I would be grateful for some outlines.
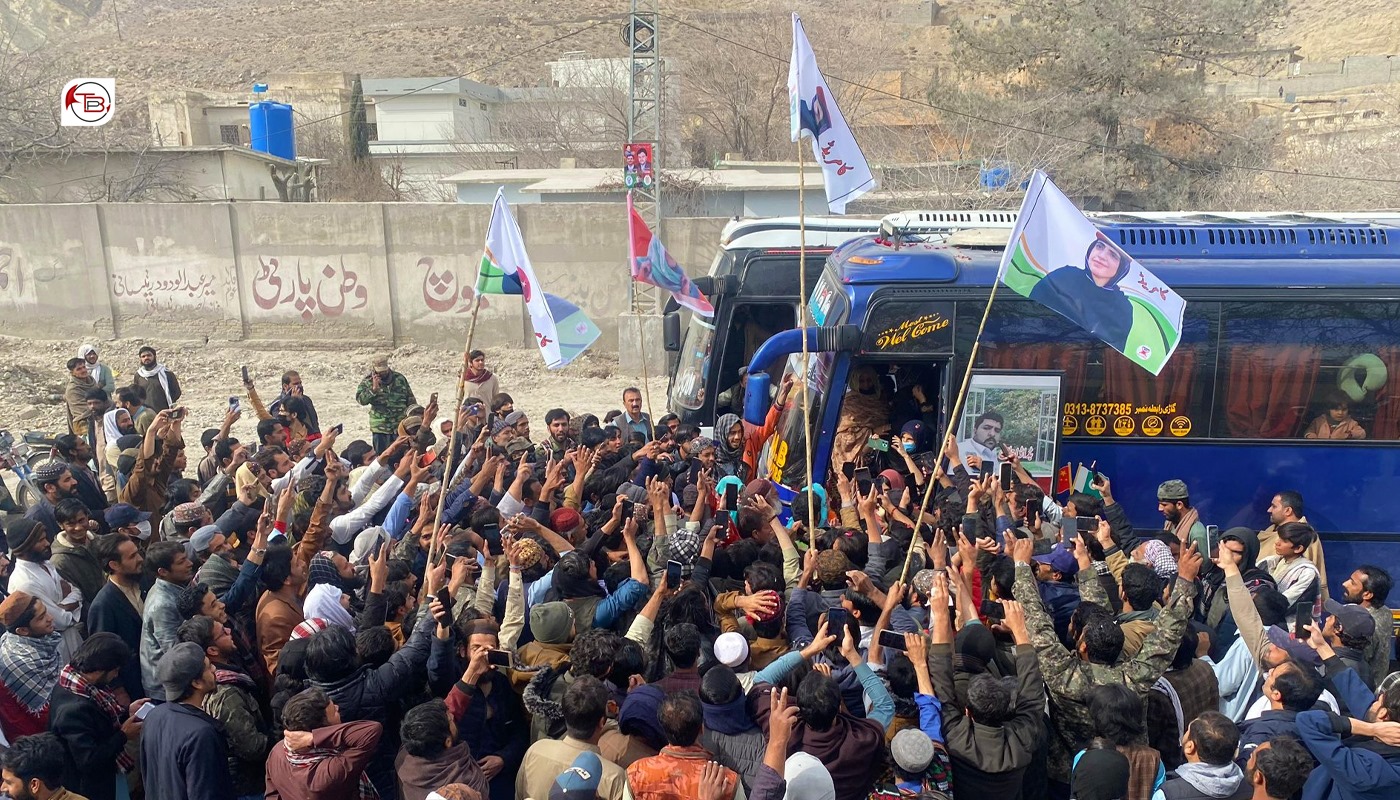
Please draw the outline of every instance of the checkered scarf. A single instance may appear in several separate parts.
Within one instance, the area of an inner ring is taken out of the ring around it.
[[[72,665],[63,666],[58,678],[57,686],[79,696],[87,697],[108,715],[116,729],[120,730],[121,724],[122,706],[113,693],[88,683]],[[123,750],[118,754],[116,762],[119,769],[123,774],[130,773],[135,766],[135,760]]]
[[[314,748],[298,752],[287,749],[287,758],[289,763],[294,769],[301,770],[310,769],[325,759],[338,755],[336,750]],[[361,771],[358,781],[358,800],[377,800],[381,796],[366,773]]]
[[[7,631],[0,639],[0,678],[30,714],[38,718],[48,706],[50,695],[55,685],[62,665],[58,655],[58,649],[62,640],[62,633],[54,632],[42,638],[23,637]]]
[[[330,584],[339,588],[341,580],[340,575],[331,559],[329,554],[322,552],[312,558],[309,565],[307,587],[311,588],[321,584]]]

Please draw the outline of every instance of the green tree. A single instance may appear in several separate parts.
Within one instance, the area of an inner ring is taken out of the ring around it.
[[[369,132],[366,107],[360,78],[356,76],[352,86],[350,102],[350,156],[354,162],[367,162],[370,156],[369,139]]]
[[[954,25],[954,61],[962,72],[961,89],[932,91],[935,104],[1032,129],[1011,138],[1067,137],[1081,142],[1070,155],[1057,150],[1057,163],[1017,163],[1022,169],[1046,168],[1063,188],[1079,197],[1099,197],[1106,206],[1167,208],[1207,201],[1220,182],[1238,178],[1220,165],[1259,160],[1260,152],[1271,148],[1273,137],[1250,118],[1242,104],[1210,97],[1203,91],[1206,66],[1226,66],[1231,54],[1249,50],[1260,34],[1284,13],[1286,0],[1164,0],[1151,4],[1113,0],[1027,0],[1016,4],[1017,13],[1001,25]],[[1018,151],[1035,150],[1022,142],[986,156],[1014,159]]]

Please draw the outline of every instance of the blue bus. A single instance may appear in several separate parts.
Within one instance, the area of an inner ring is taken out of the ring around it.
[[[985,371],[1061,374],[1058,464],[1093,464],[1113,481],[1114,494],[1139,529],[1161,528],[1155,488],[1165,479],[1183,479],[1204,524],[1264,529],[1272,496],[1285,488],[1302,492],[1306,518],[1323,536],[1332,593],[1358,564],[1375,563],[1400,577],[1400,221],[1393,215],[1347,218],[1307,215],[1110,214],[1094,217],[1096,226],[1188,300],[1182,344],[1156,378],[1055,313],[1002,287],[992,305],[974,367]],[[777,365],[796,373],[804,334],[813,354],[810,380],[814,478],[823,482],[831,472],[833,441],[856,369],[871,367],[893,392],[920,383],[926,422],[941,435],[960,385],[1006,240],[999,230],[984,243],[918,242],[899,236],[867,236],[847,242],[831,254],[808,302],[815,328],[779,332],[757,350],[748,368],[744,419],[762,425]],[[807,433],[799,404],[788,403],[767,443],[758,472],[795,491],[805,485]],[[1338,440],[1304,437],[1341,395],[1365,438]],[[971,427],[964,414],[957,438]]]

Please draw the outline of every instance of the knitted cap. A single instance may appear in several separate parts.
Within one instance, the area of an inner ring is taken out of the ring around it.
[[[574,622],[572,609],[563,600],[537,604],[530,609],[530,628],[536,640],[543,644],[560,644],[568,642],[572,637]]]

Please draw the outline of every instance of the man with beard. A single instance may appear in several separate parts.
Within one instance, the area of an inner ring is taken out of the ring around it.
[[[43,462],[35,467],[32,474],[32,482],[40,495],[25,514],[25,518],[42,523],[49,538],[55,537],[60,533],[61,529],[54,515],[54,510],[58,503],[64,499],[76,496],[77,490],[76,480],[65,462],[56,459]]]
[[[569,435],[570,419],[568,412],[561,408],[549,409],[545,416],[545,423],[549,434],[536,446],[536,461],[546,461],[551,458],[558,461],[564,458],[568,450],[577,445]]]
[[[207,616],[197,615],[182,624],[177,635],[181,642],[191,642],[201,647],[214,666],[217,687],[204,701],[203,710],[223,725],[227,740],[229,772],[232,778],[234,794],[242,800],[252,800],[263,797],[265,788],[264,767],[271,743],[270,722],[264,715],[255,694],[256,683],[233,662],[237,647],[228,626]]]
[[[1271,525],[1259,533],[1260,550],[1267,555],[1274,552],[1279,529],[1289,523],[1309,524],[1303,512],[1303,499],[1300,493],[1290,490],[1285,490],[1274,495],[1268,509]],[[1325,566],[1325,556],[1320,537],[1316,537],[1307,547],[1303,554],[1317,568],[1319,576],[1319,590],[1323,602],[1330,597]]]
[[[58,651],[63,637],[54,628],[54,620],[43,600],[23,591],[13,591],[0,605],[0,621],[6,631],[0,638],[0,731],[8,741],[45,731],[48,723],[50,696],[64,662]]]
[[[6,532],[13,559],[13,571],[9,581],[9,591],[14,592],[25,592],[42,600],[52,616],[53,629],[62,635],[60,664],[66,663],[82,640],[81,613],[83,599],[80,590],[62,578],[51,562],[52,545],[42,526],[31,520],[20,519],[11,523]]]
[[[41,734],[18,739],[0,758],[3,779],[0,783],[0,789],[12,800],[86,800],[66,790],[62,779],[66,758],[62,743],[53,734]]]
[[[128,479],[118,498],[156,516],[151,525],[159,531],[161,511],[167,503],[171,476],[180,474],[185,467],[184,441],[181,432],[183,410],[175,411],[167,409],[158,413],[155,420],[147,430],[137,453]]]
[[[96,540],[91,548],[109,577],[93,601],[88,626],[90,634],[105,632],[117,635],[129,650],[128,658],[120,670],[118,684],[129,701],[145,695],[139,658],[142,622],[145,600],[141,585],[144,568],[144,558],[134,539],[123,533],[114,533]],[[114,512],[129,515],[140,514],[132,506],[120,504],[108,513],[112,523],[125,522],[127,517],[118,517]]]
[[[174,542],[157,542],[148,548],[146,560],[157,578],[147,594],[143,615],[140,657],[143,682],[148,697],[166,701],[158,674],[158,665],[165,654],[178,643],[177,632],[182,621],[178,609],[178,598],[193,576],[193,565],[181,544]]]
[[[101,518],[101,513],[110,505],[100,479],[89,466],[89,462],[93,457],[93,449],[85,438],[65,433],[55,438],[54,449],[59,459],[67,464],[75,483],[75,496],[83,502],[99,522],[99,533],[107,533],[105,522]]]
[[[1393,622],[1392,611],[1384,604],[1393,585],[1392,577],[1383,568],[1372,565],[1363,565],[1358,567],[1343,584],[1345,603],[1360,605],[1370,613],[1375,621],[1375,633],[1363,655],[1369,665],[1372,677],[1378,682],[1388,675],[1393,645]]]
[[[128,709],[112,691],[119,686],[121,670],[134,654],[115,633],[94,633],[76,652],[72,660],[61,672],[51,700],[49,730],[61,739],[66,755],[62,776],[63,783],[90,800],[115,800],[115,786],[134,768],[135,760],[126,751],[128,744],[139,737],[144,722],[128,714]]]
[[[971,438],[957,442],[961,457],[965,463],[970,455],[975,455],[986,464],[995,465],[1000,454],[1000,436],[1005,424],[1003,416],[993,409],[988,409],[975,419]]]
[[[140,364],[131,386],[142,391],[147,406],[157,412],[174,407],[182,394],[180,386],[175,374],[158,362],[156,350],[149,346],[142,346],[138,353]]]
[[[1180,480],[1174,479],[1163,482],[1158,488],[1159,510],[1165,518],[1164,530],[1173,533],[1181,543],[1183,549],[1194,541],[1200,553],[1209,553],[1209,547],[1205,527],[1200,521],[1198,511],[1191,506],[1188,489],[1185,483]]]

